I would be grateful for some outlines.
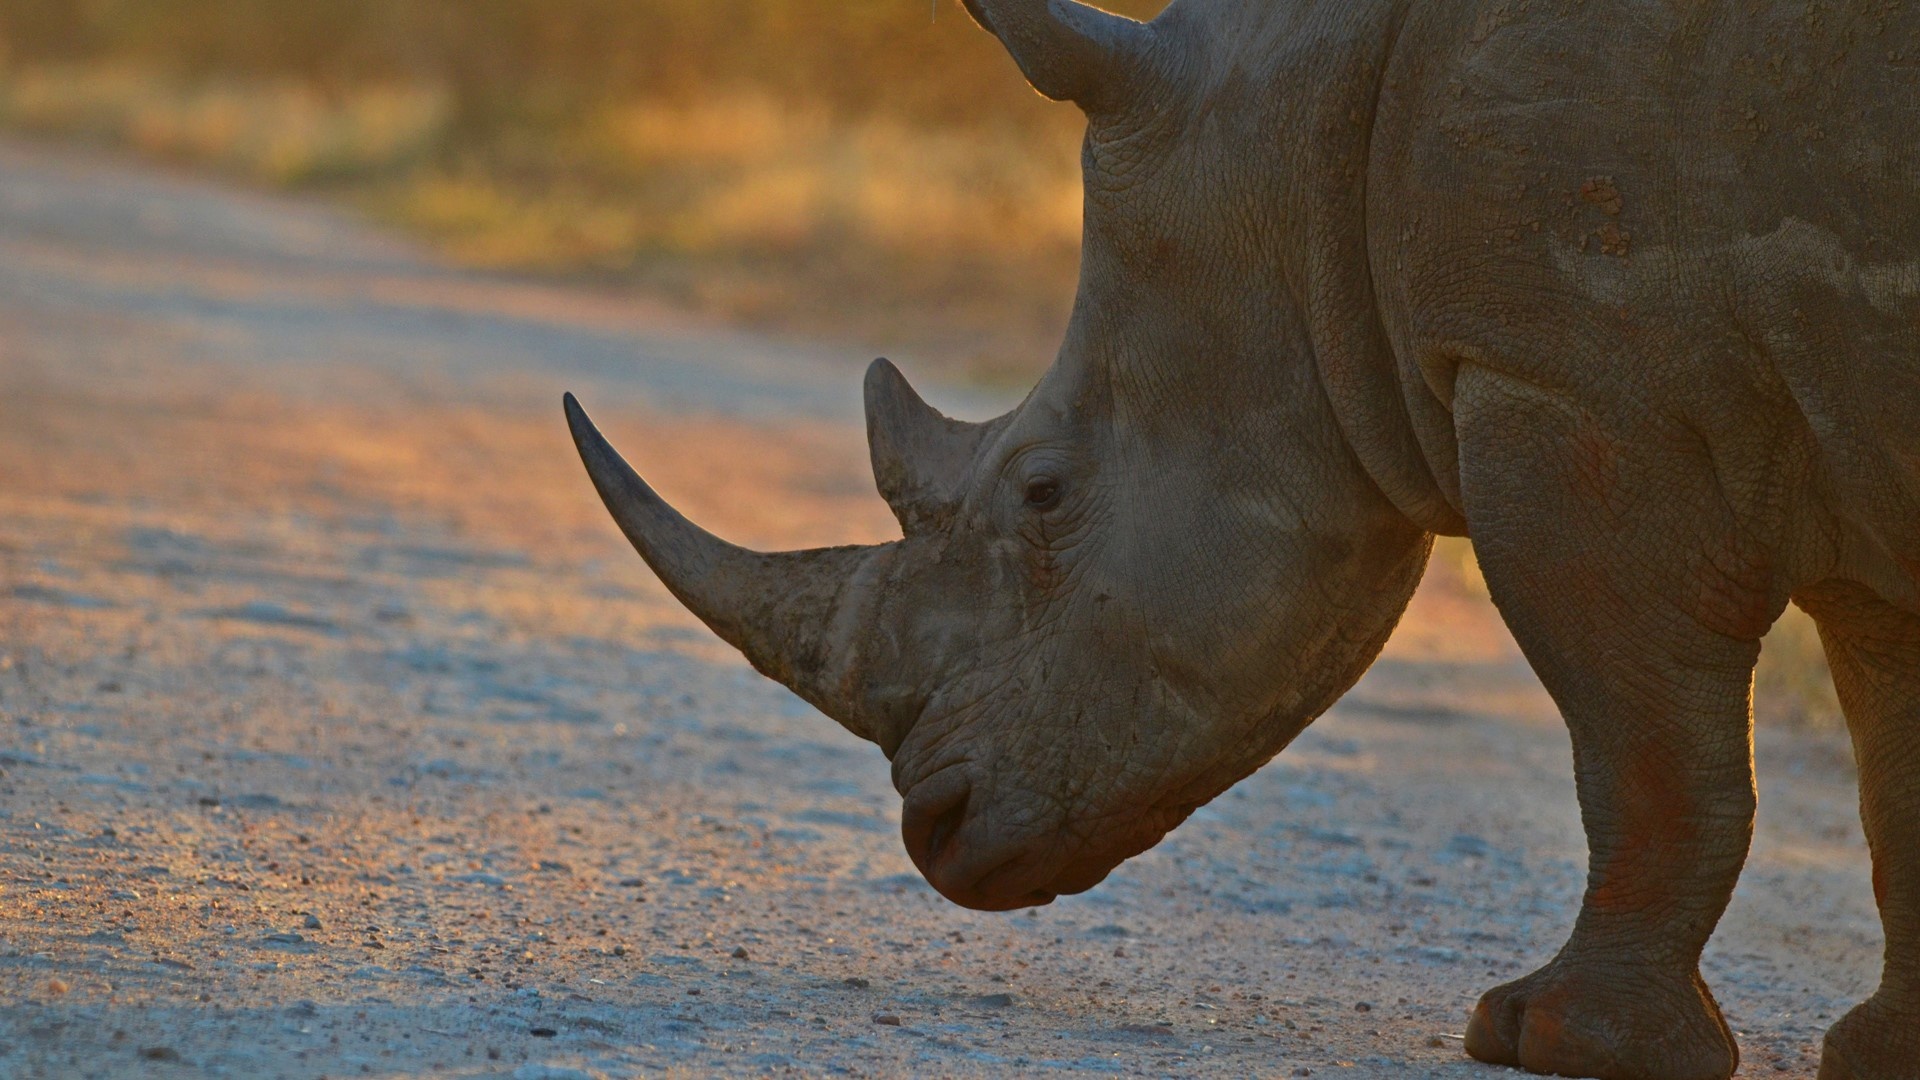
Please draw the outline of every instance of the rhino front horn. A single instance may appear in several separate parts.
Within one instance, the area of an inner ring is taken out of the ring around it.
[[[596,490],[623,533],[672,594],[726,642],[740,650],[759,672],[780,682],[861,737],[873,739],[859,712],[857,634],[865,605],[861,601],[882,574],[891,545],[761,553],[732,545],[698,527],[665,502],[606,440],[571,393],[565,395],[565,409],[572,436]]]
[[[1146,24],[1072,0],[961,0],[977,23],[1000,39],[1036,90],[1055,101],[1071,100],[1091,113],[1118,107],[1126,100],[1150,50],[1151,30]]]

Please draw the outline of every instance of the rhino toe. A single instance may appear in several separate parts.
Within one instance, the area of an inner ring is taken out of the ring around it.
[[[1835,1025],[1826,1037],[1818,1080],[1920,1080],[1920,1010],[1898,1009],[1876,997],[1856,1008]]]
[[[1466,1050],[1478,1060],[1543,1074],[1599,1080],[1730,1080],[1739,1058],[1731,1033],[1698,975],[1680,979],[1589,968],[1561,960],[1534,974],[1491,991],[1480,1001],[1467,1030]]]

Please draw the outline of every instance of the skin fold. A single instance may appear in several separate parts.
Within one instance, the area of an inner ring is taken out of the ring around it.
[[[1436,534],[1471,535],[1496,604],[1569,725],[1590,856],[1589,886],[1570,941],[1542,971],[1488,993],[1471,1019],[1466,1049],[1484,1061],[1601,1080],[1724,1080],[1739,1056],[1697,963],[1739,876],[1754,826],[1750,691],[1760,639],[1790,601],[1817,620],[1854,739],[1887,951],[1881,990],[1828,1034],[1822,1080],[1920,1079],[1920,145],[1920,9],[1885,2],[1178,0],[1148,25],[1061,0],[965,0],[1039,91],[1085,110],[1086,230],[1079,297],[1059,359],[1019,409],[981,425],[941,417],[883,360],[868,373],[867,404],[876,479],[904,534],[880,547],[765,554],[733,548],[681,518],[621,460],[570,398],[568,416],[590,474],[616,520],[673,592],[758,667],[888,753],[909,853],[933,885],[958,904],[1006,910],[1085,890],[1277,753],[1365,672],[1401,615]]]

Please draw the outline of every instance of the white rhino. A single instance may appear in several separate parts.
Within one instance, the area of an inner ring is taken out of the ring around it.
[[[1361,676],[1400,617],[1437,534],[1471,536],[1497,605],[1572,729],[1591,880],[1572,939],[1545,969],[1487,994],[1472,1019],[1466,1049],[1485,1061],[1606,1080],[1722,1080],[1736,1069],[1736,1045],[1697,967],[1747,854],[1755,809],[1749,687],[1761,637],[1791,600],[1818,620],[1855,742],[1888,952],[1881,990],[1828,1033],[1825,1080],[1920,1079],[1920,5],[1884,0],[1182,0],[1145,25],[1065,0],[964,0],[1042,92],[1086,111],[1084,268],[1070,329],[1056,363],[1019,409],[983,425],[956,423],[927,408],[885,361],[866,382],[874,472],[905,539],[875,547],[761,555],[724,544],[681,518],[636,476],[568,402],[583,459],[615,519],[672,591],[747,658],[890,756],[911,857],[942,894],[971,908],[1010,909],[1086,889],[1278,752]]]

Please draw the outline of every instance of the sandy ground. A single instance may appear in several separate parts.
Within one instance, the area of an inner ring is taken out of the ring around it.
[[[847,1074],[993,1076],[1035,1072],[1232,1076],[1478,1077],[1458,1038],[1478,992],[1549,957],[1571,923],[1583,866],[1565,736],[1543,695],[1449,550],[1375,673],[1288,753],[1090,894],[1010,917],[955,910],[918,881],[896,837],[898,807],[881,757],[749,670],[672,605],[603,517],[566,442],[557,398],[575,389],[662,490],[724,535],[784,547],[882,538],[890,523],[866,476],[857,413],[859,362],[696,325],[628,299],[462,275],[317,208],[83,158],[0,144],[0,1077],[305,1077]],[[1746,1076],[1809,1076],[1823,1027],[1873,986],[1878,946],[1846,747],[1828,736],[1765,730],[1758,745],[1764,802],[1756,854],[1706,967],[1746,1047]]]

